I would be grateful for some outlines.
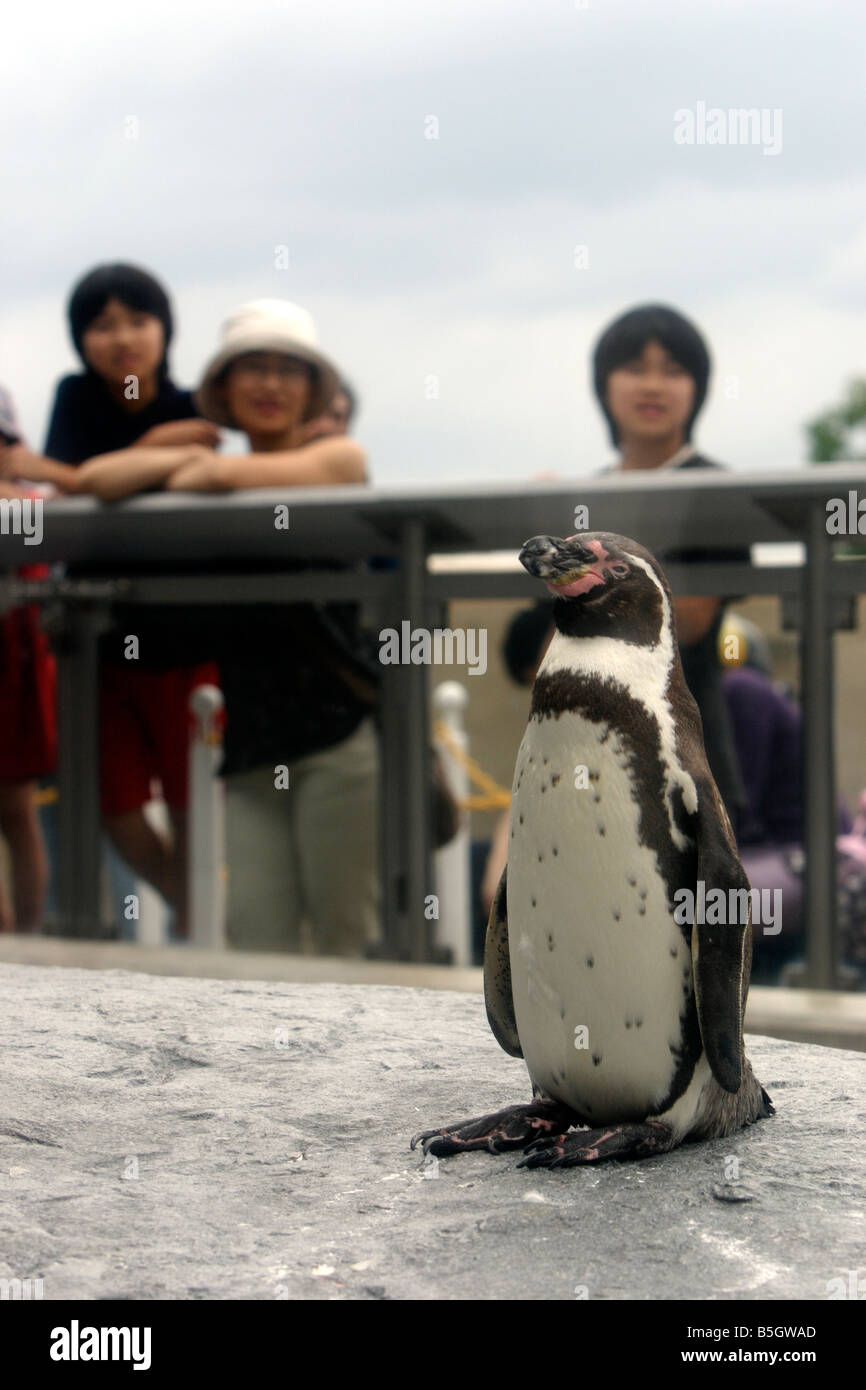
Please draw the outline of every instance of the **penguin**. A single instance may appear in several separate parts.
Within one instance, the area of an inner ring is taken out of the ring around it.
[[[731,825],[706,759],[699,711],[683,677],[671,591],[655,556],[633,539],[606,532],[583,532],[567,539],[536,536],[522,547],[519,561],[554,594],[554,634],[534,684],[528,723],[517,757],[513,780],[507,862],[489,916],[484,955],[485,1002],[490,1029],[506,1054],[524,1058],[532,1087],[532,1102],[416,1134],[410,1146],[440,1157],[474,1149],[525,1151],[518,1167],[565,1167],[610,1159],[637,1159],[670,1151],[682,1142],[727,1136],[775,1111],[744,1053],[743,1022],[751,965],[751,896]],[[729,911],[704,911],[712,891]]]

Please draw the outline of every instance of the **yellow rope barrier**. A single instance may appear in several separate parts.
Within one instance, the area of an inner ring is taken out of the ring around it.
[[[483,795],[469,795],[459,801],[461,809],[474,810],[501,810],[509,808],[511,797],[509,791],[502,787],[480,767],[478,763],[462,750],[456,742],[447,726],[441,720],[434,723],[434,736],[444,744],[460,766],[467,772],[471,782],[482,789]]]

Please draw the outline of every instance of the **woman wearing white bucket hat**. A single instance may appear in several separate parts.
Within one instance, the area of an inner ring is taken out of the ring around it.
[[[239,610],[218,656],[228,716],[225,750],[227,860],[229,867],[228,935],[233,944],[249,948],[313,948],[327,954],[358,954],[379,935],[379,888],[377,854],[378,745],[371,714],[377,676],[360,643],[356,605],[302,605],[285,610]],[[252,453],[238,458],[201,457],[173,473],[167,484],[174,490],[361,482],[366,476],[366,456],[357,444],[343,437],[306,442],[306,423],[321,415],[341,388],[338,371],[319,347],[312,317],[297,304],[263,299],[240,307],[225,323],[221,345],[207,365],[194,399],[204,418],[247,434]]]
[[[264,299],[243,304],[224,322],[220,346],[207,365],[194,399],[204,418],[248,435],[251,452],[239,456],[222,455],[200,445],[140,447],[102,456],[76,469],[75,489],[112,500],[151,488],[188,491],[215,491],[272,486],[318,486],[366,481],[366,452],[354,441],[341,436],[309,440],[308,423],[323,413],[341,388],[337,369],[319,347],[314,321],[306,310],[288,301]]]
[[[197,612],[197,633],[211,632],[228,714],[222,774],[225,778],[229,940],[246,948],[299,950],[306,946],[328,954],[360,955],[366,942],[378,940],[380,895],[377,856],[378,743],[372,718],[378,673],[360,639],[356,604],[295,604],[287,608],[244,605]],[[194,491],[360,483],[366,480],[366,456],[358,444],[344,436],[308,440],[307,424],[320,416],[340,389],[339,373],[319,347],[312,317],[299,306],[280,300],[257,300],[239,307],[226,321],[218,349],[207,364],[194,401],[204,418],[248,435],[251,453],[226,457],[201,446],[130,449],[85,465],[77,472],[89,475],[89,489],[107,499],[154,487]]]
[[[310,314],[300,306],[287,301],[262,299],[245,304],[231,314],[224,324],[222,343],[204,370],[202,381],[195,395],[196,403],[206,419],[236,428],[226,404],[221,379],[230,365],[245,356],[270,352],[285,355],[312,368],[315,379],[314,398],[306,414],[311,417],[320,412],[340,387],[338,373],[326,356],[319,350],[314,322]]]
[[[340,388],[339,373],[320,349],[312,316],[300,306],[281,300],[257,300],[241,306],[226,321],[220,346],[206,367],[194,401],[205,418],[248,434],[252,453],[238,458],[210,456],[176,471],[167,483],[173,490],[355,482],[366,478],[366,458],[360,446],[348,439],[322,439],[307,443],[304,425],[324,412]]]

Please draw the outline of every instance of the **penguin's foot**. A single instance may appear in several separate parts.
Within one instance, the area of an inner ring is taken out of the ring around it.
[[[558,1102],[550,1100],[539,1100],[527,1105],[515,1105],[486,1116],[462,1121],[439,1129],[420,1132],[413,1137],[410,1146],[413,1151],[420,1142],[425,1155],[444,1156],[471,1150],[485,1149],[494,1153],[525,1147],[529,1141],[552,1142],[580,1120],[575,1112]]]
[[[677,1145],[670,1127],[658,1121],[648,1121],[640,1124],[628,1124],[581,1130],[550,1137],[540,1137],[526,1148],[525,1155],[517,1167],[565,1167],[611,1159],[638,1159],[669,1151]]]

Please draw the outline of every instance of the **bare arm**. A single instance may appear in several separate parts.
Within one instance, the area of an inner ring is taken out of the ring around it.
[[[6,499],[25,498],[33,496],[28,490],[21,488],[10,482],[6,481],[0,481],[0,498]]]
[[[171,490],[192,490],[209,491],[264,487],[297,486],[323,486],[367,481],[366,453],[357,442],[341,437],[320,439],[292,450],[233,457],[211,455],[174,473],[166,484]]]
[[[502,873],[506,866],[509,837],[510,811],[506,810],[502,812],[496,826],[486,864],[481,889],[481,897],[485,913],[488,917]]]
[[[0,448],[0,475],[4,478],[19,478],[37,482],[50,482],[63,491],[74,491],[74,481],[78,471],[76,467],[46,457],[36,453],[23,444],[17,443]]]
[[[86,462],[75,470],[74,492],[92,494],[108,502],[166,484],[172,473],[188,465],[196,463],[211,452],[198,446],[172,448],[157,446],[150,448],[136,446],[98,456]]]

